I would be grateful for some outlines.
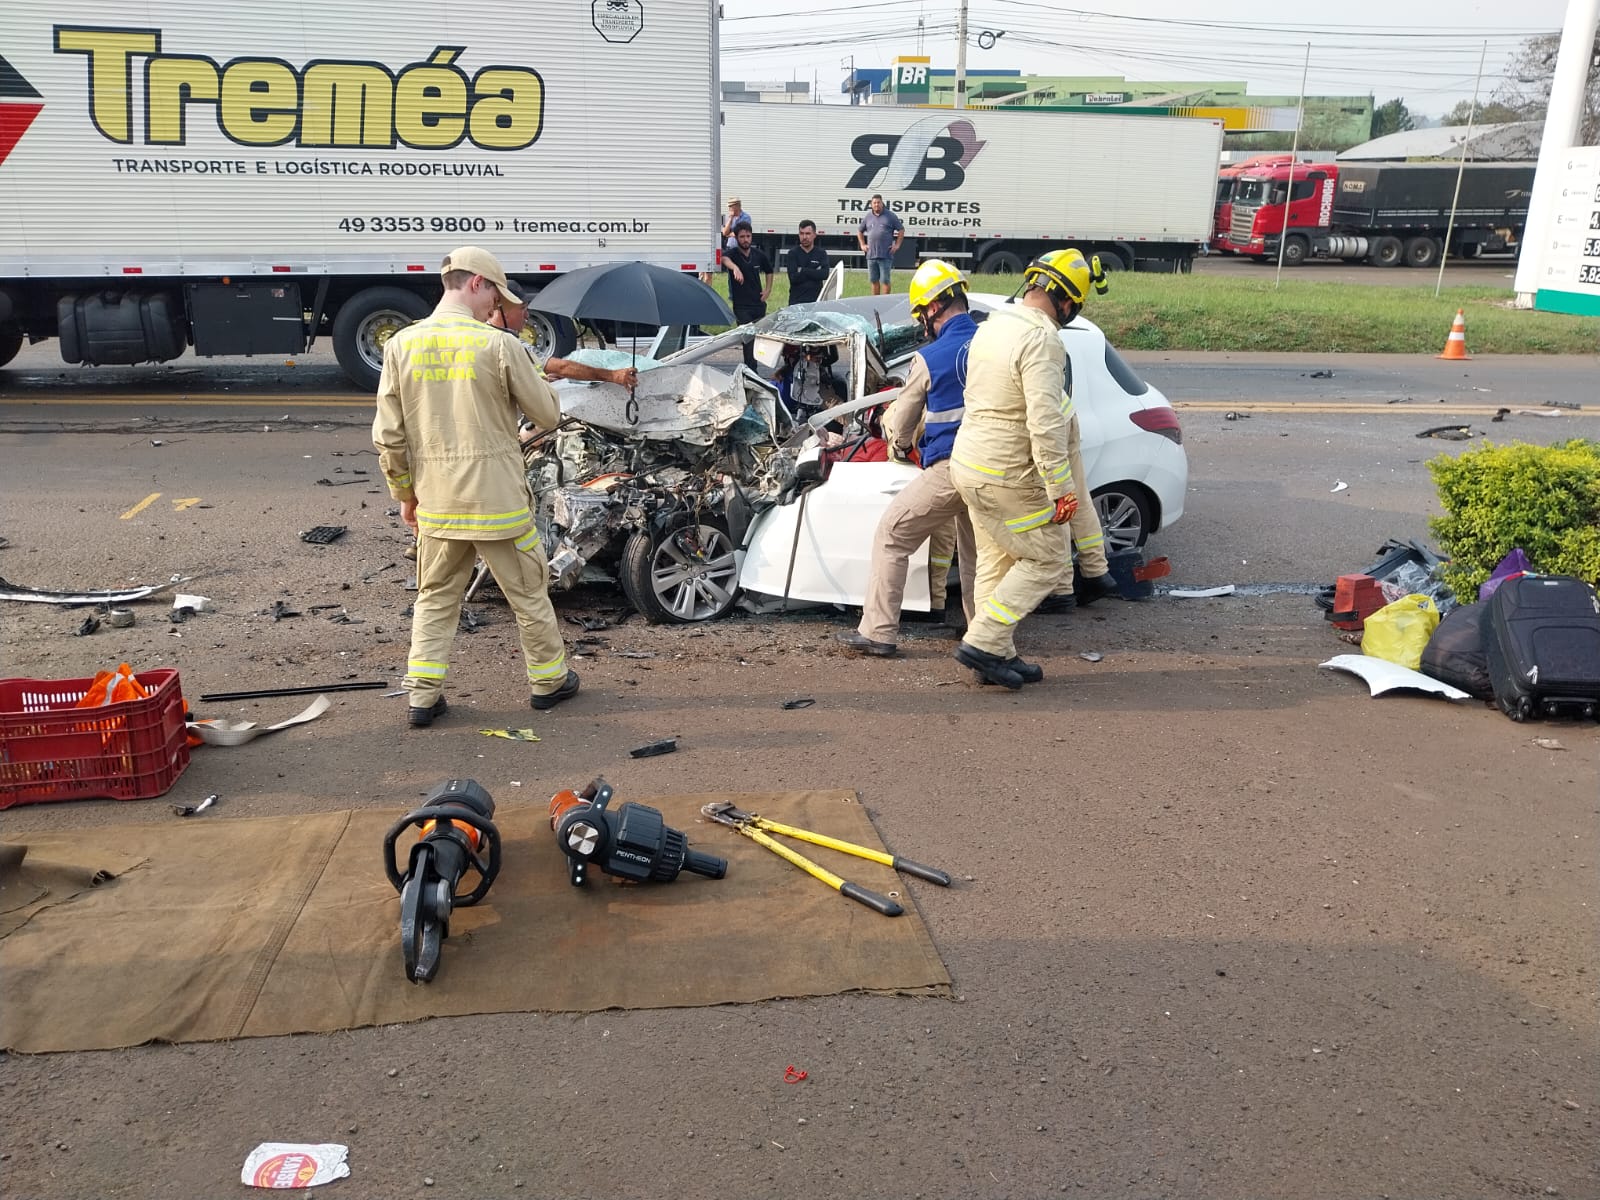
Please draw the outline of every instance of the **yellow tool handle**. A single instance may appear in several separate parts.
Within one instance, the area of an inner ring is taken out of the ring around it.
[[[944,871],[867,847],[766,819],[757,817],[754,821],[758,828],[878,863],[921,878],[941,886],[949,886],[951,877]]]
[[[744,834],[790,863],[844,895],[888,916],[902,915],[904,909],[894,900],[845,880],[748,824],[737,826]]]

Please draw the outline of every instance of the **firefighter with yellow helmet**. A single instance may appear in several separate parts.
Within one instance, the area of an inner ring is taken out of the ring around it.
[[[867,595],[859,628],[837,636],[854,653],[886,657],[897,653],[898,630],[910,556],[925,542],[930,542],[930,587],[933,609],[942,614],[952,550],[959,546],[963,604],[968,621],[973,615],[975,544],[964,501],[950,481],[949,455],[962,419],[968,345],[978,329],[967,307],[968,282],[958,269],[941,260],[926,260],[917,270],[908,289],[911,309],[930,340],[913,356],[904,387],[884,418],[884,434],[899,460],[907,460],[915,440],[922,472],[898,493],[876,527]]]
[[[950,478],[967,505],[974,527],[978,551],[974,617],[954,656],[985,680],[1014,690],[1043,678],[1043,669],[1018,657],[1013,636],[1018,623],[1057,588],[1071,561],[1065,526],[1078,510],[1080,481],[1073,476],[1070,447],[1070,400],[1063,389],[1067,357],[1059,332],[1080,310],[1094,281],[1094,270],[1078,251],[1062,249],[1043,254],[1026,267],[1021,302],[992,313],[974,336],[969,349],[964,415],[951,452]]]

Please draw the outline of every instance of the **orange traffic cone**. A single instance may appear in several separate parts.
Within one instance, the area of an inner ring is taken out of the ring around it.
[[[1442,353],[1436,357],[1447,360],[1468,360],[1472,357],[1466,352],[1464,310],[1458,309]]]

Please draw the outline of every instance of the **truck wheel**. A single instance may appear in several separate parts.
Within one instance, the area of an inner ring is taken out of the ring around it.
[[[1441,248],[1440,241],[1429,236],[1418,236],[1407,240],[1404,246],[1404,259],[1407,266],[1417,268],[1427,268],[1438,264]]]
[[[1291,267],[1297,267],[1303,264],[1309,255],[1309,244],[1304,237],[1296,235],[1290,235],[1283,244],[1282,257],[1283,265]]]
[[[990,253],[980,262],[978,271],[983,274],[1008,275],[1021,273],[1026,265],[1020,256],[1014,253],[1002,250]]]
[[[660,534],[640,529],[631,535],[624,548],[619,570],[624,592],[637,610],[652,624],[697,622],[724,617],[734,606],[738,593],[738,565],[733,544],[727,532],[717,525],[705,521],[697,525],[686,519]]]
[[[431,307],[420,295],[399,287],[375,287],[357,293],[341,305],[333,322],[332,335],[337,360],[347,376],[360,388],[370,391],[376,389],[381,372],[385,346],[392,335],[411,323],[428,315]]]
[[[1368,264],[1381,267],[1397,267],[1404,259],[1404,245],[1399,238],[1391,236],[1381,236],[1373,241],[1368,258]]]
[[[567,318],[545,313],[530,307],[528,311],[527,324],[518,336],[533,348],[535,355],[541,362],[551,357],[567,357],[577,346],[577,330],[572,321]]]
[[[20,327],[14,328],[0,328],[0,367],[7,365],[14,359],[19,352],[24,342],[24,334]]]

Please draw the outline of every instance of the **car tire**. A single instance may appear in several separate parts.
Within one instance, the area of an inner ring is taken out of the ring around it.
[[[1104,549],[1109,554],[1118,550],[1142,548],[1154,530],[1156,517],[1156,505],[1149,492],[1141,484],[1126,481],[1105,485],[1094,490],[1092,496],[1105,536]]]
[[[0,329],[0,367],[4,367],[12,361],[20,351],[24,343],[24,333],[20,327]]]
[[[381,374],[383,353],[389,337],[402,328],[428,315],[432,308],[422,296],[403,288],[385,286],[366,289],[349,298],[339,307],[332,326],[332,339],[337,360],[348,378],[364,391],[375,391]]]
[[[721,618],[732,610],[738,597],[738,567],[733,542],[721,524],[702,518],[697,527],[686,517],[662,531],[637,530],[626,541],[619,566],[619,577],[626,597],[637,611],[653,624],[692,623]],[[697,530],[701,549],[698,553],[685,543],[692,530]],[[700,567],[698,578],[688,573]]]

